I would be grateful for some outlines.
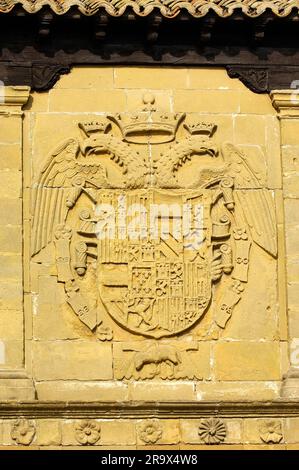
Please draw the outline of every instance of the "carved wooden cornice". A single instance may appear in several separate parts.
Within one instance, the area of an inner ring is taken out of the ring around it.
[[[136,419],[152,417],[170,419],[179,418],[196,419],[203,417],[216,415],[225,418],[230,418],[237,417],[241,418],[274,417],[299,417],[299,401],[294,399],[282,400],[263,402],[236,401],[222,402],[155,402],[92,402],[88,403],[84,402],[24,402],[4,402],[0,403],[0,419],[21,417],[25,417],[30,419],[47,418],[60,418],[77,419],[92,418],[99,419],[103,418],[107,419],[112,418],[129,418]]]
[[[0,79],[7,85],[29,85],[32,90],[41,91],[50,89],[63,73],[68,73],[75,65],[138,65],[222,67],[226,69],[230,77],[239,79],[255,93],[267,93],[274,89],[290,89],[292,81],[299,80],[299,42],[298,38],[299,0],[248,1],[177,1],[173,1],[79,0],[21,0],[0,0]]]
[[[217,15],[224,18],[232,15],[235,11],[239,11],[248,16],[254,18],[263,14],[266,10],[271,11],[278,17],[284,17],[289,15],[293,9],[299,9],[299,4],[298,0],[273,0],[269,1],[261,0],[188,0],[126,0],[63,0],[59,1],[55,0],[1,0],[0,7],[0,12],[6,13],[11,11],[17,4],[22,6],[28,13],[36,13],[47,4],[56,14],[62,14],[68,11],[72,7],[77,7],[82,14],[90,16],[101,10],[105,10],[109,16],[118,17],[122,15],[129,9],[133,10],[136,15],[143,16],[149,16],[154,10],[159,11],[165,18],[174,18],[182,12],[187,12],[192,16],[196,18],[203,17],[209,13],[213,12]]]

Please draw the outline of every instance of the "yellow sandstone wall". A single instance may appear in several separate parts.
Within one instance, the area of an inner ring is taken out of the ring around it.
[[[27,412],[21,420],[3,410],[0,425],[0,443],[4,446],[93,446],[101,448],[265,448],[295,448],[299,442],[299,419],[296,414],[265,413],[263,402],[290,402],[298,397],[296,368],[298,327],[298,200],[299,114],[290,93],[273,92],[271,96],[253,94],[240,81],[229,78],[224,70],[183,68],[77,67],[59,80],[51,91],[44,93],[32,93],[25,87],[7,87],[0,108],[0,258],[0,399],[9,402],[78,402],[80,413],[55,417],[55,404],[49,415]],[[165,203],[191,196],[206,204],[204,250],[196,257],[186,254],[179,242],[154,249],[169,270],[166,288],[162,277],[144,277],[144,270],[152,266],[140,243],[142,258],[134,259],[131,245],[121,262],[115,261],[121,245],[106,245],[107,261],[91,233],[94,204],[99,200],[112,201],[112,192],[127,195],[131,202],[147,199]],[[126,414],[119,417],[102,415],[84,408],[87,402],[116,402],[124,405],[136,402],[209,403],[238,403],[248,401],[249,409],[227,412],[217,417],[207,413],[167,415]],[[169,299],[162,304],[167,316],[176,308],[176,318],[166,325],[159,324],[162,310],[155,310],[163,284]],[[171,304],[175,285],[187,292],[193,307],[165,307]],[[133,283],[138,269],[140,300],[132,299],[124,286]],[[126,126],[142,124],[132,141]],[[67,206],[64,198],[73,199],[64,223],[60,217]],[[162,132],[166,121],[171,129],[168,141]],[[253,413],[250,403],[261,402]],[[85,148],[93,148],[94,154],[83,153]],[[292,380],[282,386],[284,375]],[[168,169],[174,154],[178,158]],[[84,276],[76,269],[84,266]],[[144,294],[147,285],[152,295]]]

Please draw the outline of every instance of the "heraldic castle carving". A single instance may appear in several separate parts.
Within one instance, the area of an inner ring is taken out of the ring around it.
[[[58,282],[64,284],[65,300],[83,323],[94,332],[100,331],[104,339],[111,340],[113,332],[105,325],[105,315],[109,315],[117,325],[135,335],[144,336],[128,370],[119,373],[119,377],[150,378],[141,371],[147,366],[152,366],[152,376],[163,374],[160,367],[165,365],[164,378],[192,378],[192,371],[179,374],[182,352],[173,338],[191,331],[209,310],[213,309],[211,325],[221,334],[246,288],[253,243],[272,257],[277,256],[275,213],[271,194],[265,189],[247,157],[232,143],[215,143],[216,124],[196,120],[189,114],[173,114],[157,111],[153,95],[144,95],[143,100],[144,106],[140,111],[118,115],[108,115],[92,122],[79,122],[82,139],[69,138],[50,155],[35,184],[32,232],[32,256],[37,258],[50,243],[54,245]],[[219,301],[213,305],[214,291],[224,280],[226,284]]]

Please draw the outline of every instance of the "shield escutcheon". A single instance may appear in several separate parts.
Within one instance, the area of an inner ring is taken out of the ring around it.
[[[156,338],[175,335],[193,326],[205,314],[211,299],[211,275],[210,268],[212,257],[210,212],[211,204],[211,196],[208,190],[195,191],[137,190],[122,195],[119,191],[104,192],[100,194],[97,207],[107,207],[107,202],[113,209],[113,218],[110,211],[109,220],[101,224],[105,229],[105,235],[102,230],[98,244],[98,283],[101,300],[110,316],[122,327],[136,334]],[[114,226],[108,224],[114,218]]]

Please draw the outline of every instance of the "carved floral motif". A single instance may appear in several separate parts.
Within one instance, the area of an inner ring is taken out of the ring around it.
[[[101,433],[100,424],[93,420],[82,420],[81,422],[76,424],[75,427],[75,436],[77,441],[82,445],[93,445],[97,443],[99,441]]]
[[[29,421],[26,419],[17,419],[12,426],[11,432],[11,436],[12,438],[17,444],[22,445],[30,445],[35,435],[36,430],[34,421]]]
[[[154,444],[161,439],[162,435],[162,428],[157,420],[147,420],[139,426],[138,430],[138,434],[140,439],[147,444]]]
[[[100,325],[97,330],[97,336],[100,341],[111,341],[113,338],[113,332],[111,328],[107,326],[101,325]]]
[[[227,433],[226,426],[223,421],[217,418],[209,418],[211,419],[202,420],[201,424],[200,424],[198,429],[198,433],[201,439],[207,444],[219,444],[224,441]]]
[[[259,429],[260,433],[260,437],[262,441],[268,444],[276,444],[282,441],[283,436],[282,431],[282,426],[280,421],[272,420],[268,420],[270,421],[265,422],[261,425]]]

